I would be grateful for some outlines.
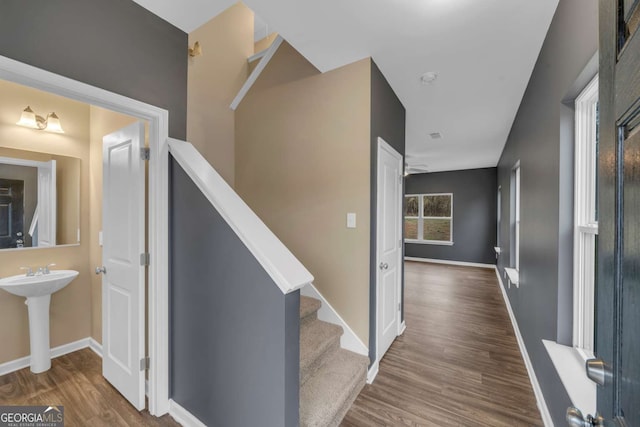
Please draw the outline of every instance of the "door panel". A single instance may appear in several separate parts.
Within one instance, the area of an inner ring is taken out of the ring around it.
[[[105,207],[107,216],[111,218],[117,218],[122,221],[118,225],[109,230],[109,262],[116,262],[123,266],[131,266],[135,261],[133,254],[133,247],[137,243],[129,238],[136,228],[136,222],[127,208],[123,210],[132,200],[133,194],[127,190],[128,182],[135,167],[134,163],[140,160],[134,158],[135,145],[127,141],[109,148],[108,160],[111,170],[109,186],[109,192],[105,195],[109,202]]]
[[[396,297],[397,293],[396,282],[397,271],[386,271],[382,275],[382,297],[384,302],[381,323],[383,337],[391,337],[385,344],[382,349],[385,353],[396,335],[397,310]]]
[[[132,297],[131,293],[126,290],[126,286],[120,286],[116,283],[112,283],[109,290],[107,306],[112,310],[108,315],[108,324],[109,358],[116,363],[129,375],[131,375],[132,362],[130,349],[133,344],[131,330],[131,307]],[[124,307],[126,310],[119,310]]]
[[[402,174],[402,156],[385,143],[379,139],[377,178],[378,191],[377,208],[378,217],[377,234],[377,258],[378,262],[377,289],[377,356],[380,360],[397,336],[400,322],[399,310],[401,275],[402,234],[401,230],[402,190],[401,178]]]
[[[635,2],[624,0],[600,0],[600,5],[599,130],[598,201],[599,223],[596,293],[596,325],[595,354],[605,365],[607,374],[602,385],[598,385],[598,412],[605,420],[606,425],[640,426],[640,336],[638,332],[640,313],[640,141],[638,130],[640,103],[640,38],[637,32]]]
[[[623,182],[623,254],[621,291],[619,353],[618,383],[619,393],[619,411],[623,414],[628,424],[633,426],[640,425],[640,368],[640,341],[638,331],[640,324],[640,217],[638,211],[640,207],[640,129],[636,128],[624,141]]]
[[[117,390],[139,410],[145,408],[144,373],[139,361],[145,356],[144,346],[145,328],[145,268],[141,265],[140,256],[145,250],[145,167],[139,153],[144,144],[144,127],[142,123],[135,123],[103,138],[103,264],[104,268],[102,285],[103,305],[103,375]]]

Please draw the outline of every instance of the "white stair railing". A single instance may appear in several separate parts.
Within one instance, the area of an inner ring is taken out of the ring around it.
[[[249,250],[278,286],[285,295],[313,282],[313,276],[224,180],[191,143],[169,138],[168,143],[170,152],[174,158]]]

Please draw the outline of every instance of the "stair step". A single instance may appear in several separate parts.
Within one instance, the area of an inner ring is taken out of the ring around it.
[[[314,320],[300,327],[300,385],[304,384],[311,375],[323,365],[327,356],[336,351],[339,347],[340,338],[343,332],[342,327],[329,323],[318,320]]]
[[[364,386],[369,362],[368,358],[346,350],[340,349],[331,354],[326,361],[308,380],[300,389],[300,427],[323,427],[338,426],[355,399]]]
[[[301,327],[305,324],[314,320],[317,319],[317,312],[321,306],[321,301],[317,299],[309,297],[301,296],[300,299],[300,311]]]

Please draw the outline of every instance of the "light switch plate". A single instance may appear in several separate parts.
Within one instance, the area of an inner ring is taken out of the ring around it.
[[[347,213],[347,228],[356,228],[356,213]]]

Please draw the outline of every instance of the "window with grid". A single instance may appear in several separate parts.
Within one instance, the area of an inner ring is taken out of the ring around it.
[[[412,243],[439,244],[453,244],[453,193],[439,193],[437,194],[417,194],[405,196],[404,217],[405,241]]]
[[[575,100],[575,116],[574,209],[574,306],[573,345],[584,359],[593,358],[594,342],[594,325],[595,273],[598,229],[597,210],[597,184],[598,132],[598,77],[596,76]]]

